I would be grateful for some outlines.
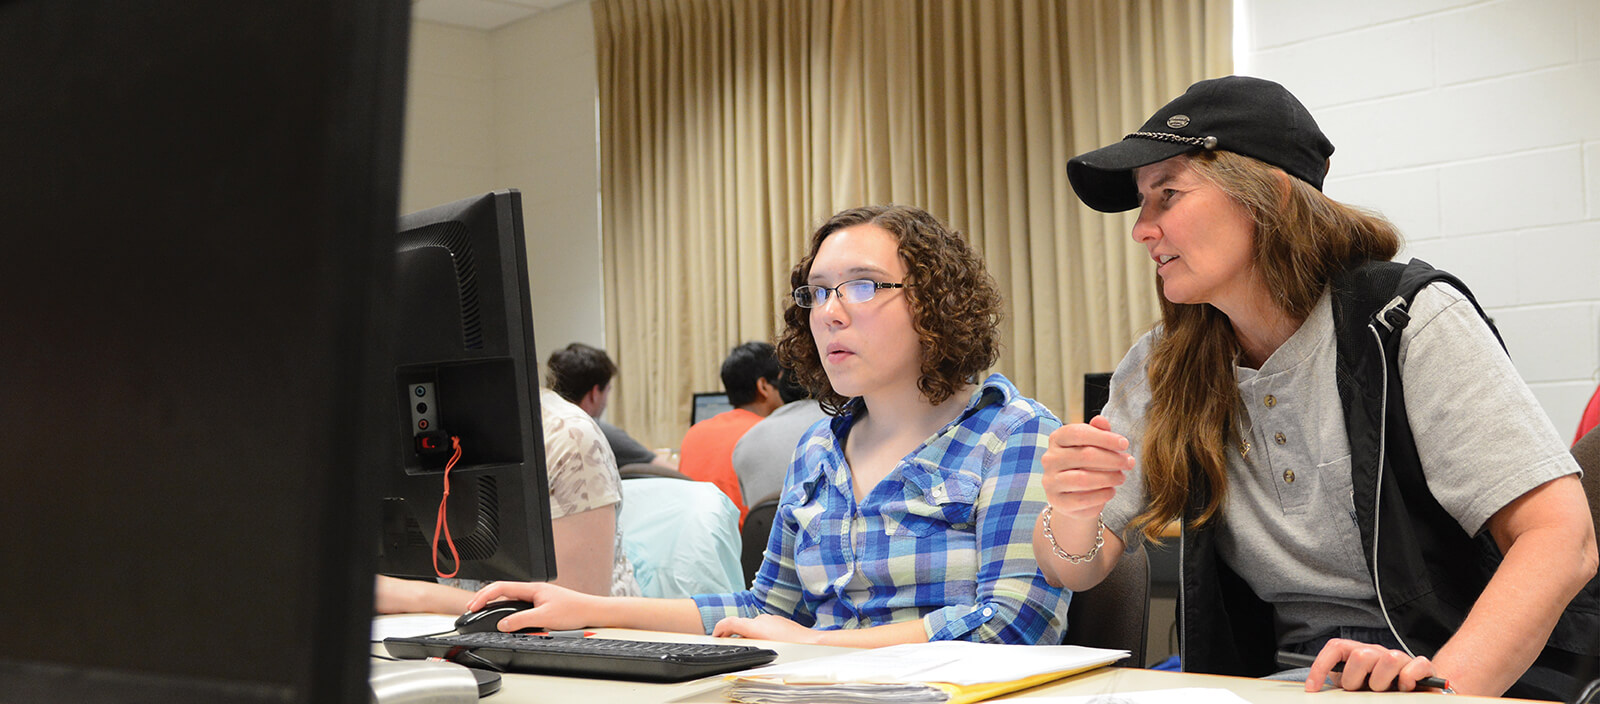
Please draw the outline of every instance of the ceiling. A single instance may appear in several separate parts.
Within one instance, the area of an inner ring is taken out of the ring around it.
[[[489,31],[555,7],[566,4],[574,0],[412,0],[413,19],[428,21],[485,31]]]

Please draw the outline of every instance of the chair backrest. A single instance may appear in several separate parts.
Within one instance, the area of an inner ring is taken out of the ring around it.
[[[619,466],[619,475],[622,480],[649,477],[667,478],[693,481],[691,478],[674,469],[660,465],[649,463],[634,463]]]
[[[1597,532],[1597,540],[1600,540],[1600,426],[1589,431],[1571,448],[1571,452],[1583,472],[1582,484],[1586,493]]]
[[[1579,467],[1583,470],[1582,484],[1587,497],[1598,540],[1600,542],[1600,427],[1591,430],[1578,440],[1570,450]],[[1590,680],[1574,695],[1570,704],[1600,704],[1600,677]],[[1590,676],[1596,673],[1585,673]]]
[[[709,483],[657,476],[644,476],[622,480],[623,503],[616,520],[624,551],[633,567],[636,579],[645,597],[680,598],[698,594],[727,593],[742,590],[739,555],[738,510],[722,491]]]
[[[1576,693],[1569,704],[1600,704],[1600,679],[1596,679],[1588,683]]]
[[[755,574],[761,566],[772,528],[778,504],[778,496],[774,495],[760,501],[751,507],[745,518],[740,530],[742,546],[741,560],[746,586],[752,585]]]
[[[1149,559],[1142,541],[1134,551],[1121,556],[1115,569],[1098,585],[1091,589],[1073,594],[1068,608],[1067,627],[1063,640],[1064,644],[1128,650],[1131,656],[1115,663],[1120,666],[1143,667],[1145,663],[1149,604]]]

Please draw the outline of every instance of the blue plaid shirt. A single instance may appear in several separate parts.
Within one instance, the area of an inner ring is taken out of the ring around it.
[[[1038,570],[1031,541],[1035,519],[1046,503],[1035,471],[1049,434],[1061,424],[1047,408],[1024,396],[1004,377],[995,373],[976,390],[961,416],[907,456],[857,504],[842,446],[861,402],[854,400],[840,417],[816,423],[801,441],[791,462],[764,561],[751,589],[735,593],[694,597],[707,634],[721,618],[773,613],[817,629],[861,628],[921,618],[929,640],[960,640],[1021,644],[1059,644],[1070,593],[1049,586]]]

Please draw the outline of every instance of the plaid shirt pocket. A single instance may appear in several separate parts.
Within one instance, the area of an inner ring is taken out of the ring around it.
[[[886,520],[886,532],[897,535],[910,535],[923,537],[942,531],[953,530],[970,531],[974,526],[974,503],[978,500],[981,478],[973,472],[941,470],[920,465],[915,468],[908,467],[903,469],[900,495],[882,512],[886,519],[890,516],[900,515],[899,521]]]

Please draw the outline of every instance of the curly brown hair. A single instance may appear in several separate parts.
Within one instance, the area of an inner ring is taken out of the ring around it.
[[[835,214],[812,235],[809,251],[791,271],[791,287],[807,285],[811,268],[823,241],[839,230],[866,223],[881,227],[897,239],[899,257],[907,269],[905,292],[911,307],[913,324],[921,343],[920,391],[931,404],[941,403],[997,361],[999,352],[999,325],[1002,315],[1002,298],[982,259],[961,235],[922,209],[908,206],[884,205],[849,209]],[[781,364],[792,371],[797,382],[807,388],[829,414],[838,416],[849,399],[835,392],[826,376],[810,326],[810,311],[789,300],[783,314],[785,326],[776,345]]]

